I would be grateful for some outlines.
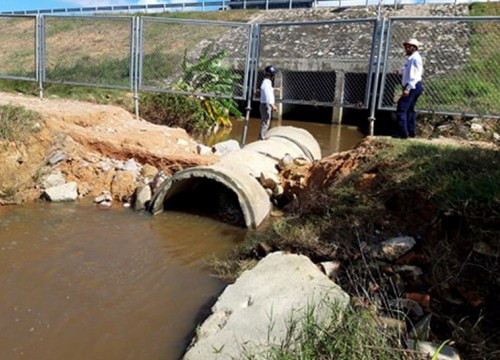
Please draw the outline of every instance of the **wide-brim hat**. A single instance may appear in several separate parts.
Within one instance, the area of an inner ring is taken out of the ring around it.
[[[422,45],[418,40],[414,38],[411,38],[407,40],[402,44],[405,45],[411,45],[416,47],[417,49],[421,47]]]

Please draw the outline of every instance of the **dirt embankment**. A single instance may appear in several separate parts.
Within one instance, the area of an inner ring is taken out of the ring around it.
[[[0,180],[4,194],[4,203],[18,203],[37,199],[43,190],[39,185],[40,179],[53,171],[55,167],[59,168],[67,180],[77,182],[80,194],[95,196],[105,190],[111,191],[114,197],[120,199],[137,186],[136,182],[154,176],[155,171],[162,170],[168,174],[187,167],[212,163],[216,160],[215,156],[197,154],[196,144],[183,129],[166,127],[135,119],[134,115],[119,107],[106,105],[98,105],[77,101],[40,99],[18,94],[0,93],[0,105],[9,105],[21,107],[34,111],[40,116],[40,131],[22,143],[9,143],[1,147]],[[111,166],[104,166],[105,162],[112,165],[114,160],[126,161],[132,159],[143,166],[143,177],[139,180],[128,177]],[[50,166],[50,159],[57,155],[65,159]],[[5,200],[5,195],[9,195],[10,200]]]
[[[108,105],[100,105],[72,100],[44,99],[18,94],[0,92],[0,105],[13,105],[36,112],[39,116],[40,130],[26,141],[0,144],[0,185],[0,204],[19,203],[38,199],[44,190],[41,185],[42,179],[57,169],[61,171],[67,181],[75,181],[78,185],[78,191],[81,196],[96,196],[105,191],[110,191],[115,199],[123,200],[132,194],[137,186],[151,180],[160,169],[168,175],[187,167],[214,163],[218,158],[214,155],[199,155],[196,148],[198,144],[182,129],[156,125],[140,119],[120,107]],[[368,138],[363,145],[351,151],[330,156],[313,166],[294,169],[291,173],[283,172],[285,189],[290,193],[296,193],[304,204],[311,190],[325,187],[340,176],[344,176],[355,168],[361,159],[376,153]],[[142,165],[142,176],[135,178],[115,167],[118,160],[124,162],[131,159]],[[468,146],[475,142],[448,138],[419,141],[463,143]],[[55,164],[50,161],[55,157],[62,159]]]

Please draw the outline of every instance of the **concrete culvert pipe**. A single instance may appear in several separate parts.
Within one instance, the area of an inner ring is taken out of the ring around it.
[[[175,208],[200,213],[205,213],[231,224],[251,228],[257,228],[269,214],[271,209],[271,202],[270,195],[273,191],[269,184],[279,185],[279,181],[277,165],[285,156],[293,159],[300,158],[311,162],[320,158],[321,154],[319,145],[314,138],[305,130],[293,127],[277,127],[270,130],[266,139],[249,144],[242,149],[236,150],[221,156],[220,161],[213,165],[189,168],[178,172],[164,182],[155,193],[150,201],[149,210],[154,214],[169,208]],[[268,187],[267,192],[264,185]]]
[[[238,167],[230,168],[216,165],[197,167],[179,171],[162,184],[151,200],[150,211],[157,214],[172,205],[178,205],[185,207],[191,205],[199,211],[210,213],[216,216],[222,221],[238,226],[245,226],[249,228],[257,228],[269,213],[271,205],[268,194],[256,179]],[[193,204],[190,199],[195,199]]]
[[[266,135],[266,139],[280,138],[285,139],[292,142],[301,149],[310,161],[318,160],[321,159],[321,149],[318,143],[314,137],[307,131],[303,129],[295,127],[289,126],[282,126],[280,127],[275,127],[270,129]]]

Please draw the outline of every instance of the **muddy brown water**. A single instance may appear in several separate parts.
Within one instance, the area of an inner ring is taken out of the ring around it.
[[[352,148],[355,145],[364,137],[355,126],[342,126],[320,123],[286,120],[279,121],[274,119],[271,123],[271,127],[280,126],[292,126],[304,129],[311,133],[318,142],[320,146],[323,157],[334,153]],[[215,134],[204,138],[202,141],[209,145],[228,139],[234,139],[238,141],[242,141],[242,135],[244,127],[244,121],[234,121],[232,129],[220,130]],[[245,144],[257,141],[260,127],[260,119],[250,119],[248,123],[247,134]]]
[[[204,315],[226,285],[210,273],[207,262],[212,256],[224,256],[248,235],[250,231],[191,214],[169,211],[155,216],[145,213],[138,213],[116,205],[106,210],[98,208],[87,200],[74,203],[40,203],[0,208],[0,360],[30,359],[37,360],[124,360],[168,360],[180,358],[189,342],[196,324]],[[361,139],[361,135],[352,129],[326,125],[300,123],[319,140],[324,155],[349,148]],[[258,122],[250,122],[248,143],[257,138]],[[239,139],[242,130],[235,127],[229,136]]]

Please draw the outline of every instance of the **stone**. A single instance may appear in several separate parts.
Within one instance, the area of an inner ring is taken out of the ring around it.
[[[416,242],[414,238],[409,236],[401,236],[399,237],[393,238],[383,241],[380,245],[380,257],[390,261],[395,260],[402,256],[412,249],[415,246]]]
[[[217,155],[221,156],[228,153],[241,149],[239,142],[235,140],[228,140],[215,144],[212,148],[212,152],[216,154]]]
[[[436,354],[441,344],[431,343],[433,342],[408,340],[407,343],[407,348],[414,350],[426,355],[429,359],[431,358],[437,360],[461,360],[459,353],[452,347],[444,345],[436,356]]]
[[[111,184],[111,193],[115,199],[121,200],[128,196],[134,192],[136,187],[135,183],[135,179],[133,173],[126,171],[118,171],[113,177]]]
[[[141,170],[141,165],[137,163],[134,159],[129,159],[123,166],[120,170],[127,171],[131,172],[135,174],[139,174]]]
[[[141,175],[147,178],[153,179],[158,172],[157,168],[149,164],[145,164],[141,169]]]
[[[78,197],[77,185],[76,182],[70,182],[64,184],[52,187],[46,189],[42,197],[50,201],[54,202],[75,201]]]
[[[211,154],[212,152],[212,148],[204,145],[202,144],[197,144],[196,150],[198,154],[203,155]]]
[[[41,184],[43,188],[47,189],[53,187],[65,184],[66,183],[66,179],[65,178],[59,169],[57,169],[48,175],[42,178]]]
[[[349,296],[324,274],[318,268],[310,259],[302,255],[289,254],[282,252],[273,252],[260,261],[255,267],[244,272],[234,283],[226,288],[212,308],[212,313],[197,330],[197,336],[185,355],[183,360],[206,360],[215,359],[219,360],[240,359],[259,353],[261,354],[270,341],[275,345],[285,341],[292,316],[294,321],[302,318],[308,309],[314,309],[314,315],[319,322],[332,320],[334,308],[331,303],[335,302],[341,310],[349,304]]]
[[[96,203],[101,203],[107,201],[111,201],[112,199],[112,197],[109,191],[103,191],[100,195],[95,198],[94,201]]]
[[[50,165],[54,165],[66,159],[66,157],[64,153],[62,152],[58,152],[49,159],[48,162]]]
[[[146,186],[141,186],[136,189],[135,194],[134,210],[138,211],[141,210],[145,210],[146,208],[147,203],[151,200],[152,192],[151,194],[151,189],[149,185],[144,185]]]

